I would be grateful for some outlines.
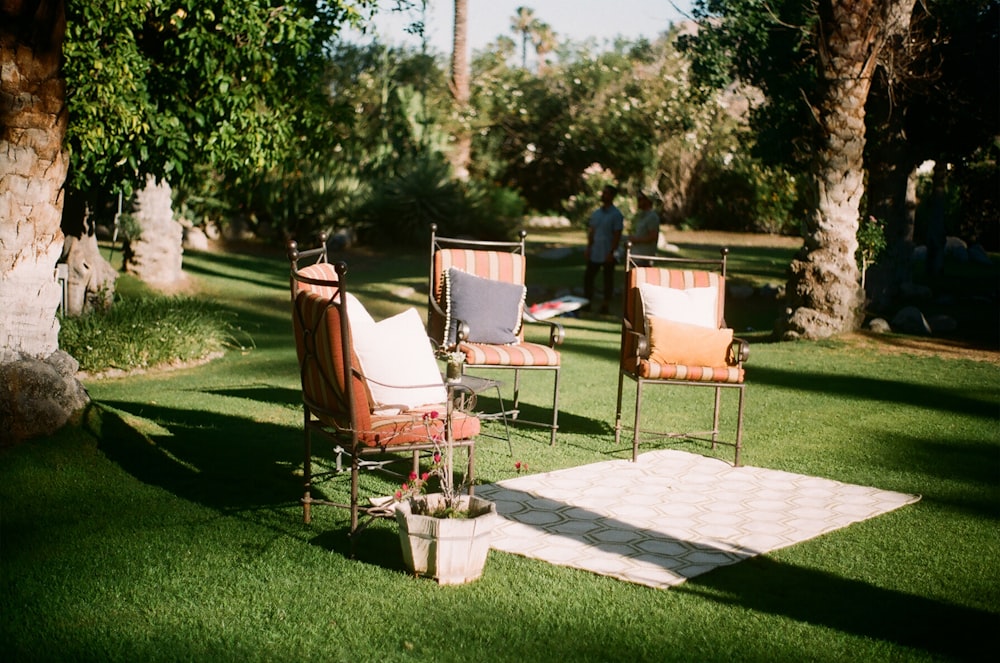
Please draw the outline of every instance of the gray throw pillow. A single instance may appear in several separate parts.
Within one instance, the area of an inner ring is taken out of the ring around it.
[[[463,321],[470,327],[468,342],[495,344],[517,344],[520,330],[525,290],[525,286],[478,277],[451,266],[447,271],[445,281],[447,309],[445,345],[450,346],[456,342],[458,321]]]

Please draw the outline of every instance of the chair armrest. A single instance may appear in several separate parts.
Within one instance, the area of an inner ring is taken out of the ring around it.
[[[549,326],[549,347],[553,348],[558,345],[562,344],[565,338],[565,330],[560,324],[551,320],[539,320],[526,311],[525,311],[522,317],[522,329],[525,324],[545,325]]]
[[[623,349],[628,346],[624,342],[626,339],[631,338],[632,342],[631,344],[635,351],[634,357],[636,360],[643,359],[648,359],[650,354],[650,345],[648,336],[631,330],[630,328],[623,330]]]
[[[734,338],[729,348],[729,363],[733,365],[740,364],[747,361],[749,356],[749,343],[741,338]]]

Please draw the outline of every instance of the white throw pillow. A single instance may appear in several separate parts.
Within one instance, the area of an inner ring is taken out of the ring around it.
[[[376,325],[375,321],[360,301],[352,293],[346,293],[347,312],[352,338],[361,334],[366,334]]]
[[[401,313],[368,326],[360,314],[356,323],[354,309],[349,312],[354,349],[377,408],[396,408],[405,409],[446,402],[447,394],[434,353],[419,313],[412,307]]]
[[[656,318],[714,329],[718,329],[718,289],[714,287],[703,287],[680,289],[642,283],[639,288],[646,318]]]

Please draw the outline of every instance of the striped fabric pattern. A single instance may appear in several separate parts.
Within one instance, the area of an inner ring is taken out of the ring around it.
[[[300,290],[308,290],[316,293],[326,299],[331,299],[335,297],[339,291],[338,280],[338,276],[333,265],[329,263],[317,263],[298,270],[299,275],[315,279],[329,281],[332,285],[321,285],[302,283],[297,284]]]
[[[447,311],[447,303],[445,299],[445,274],[450,267],[454,267],[470,274],[484,278],[511,283],[524,286],[526,265],[525,256],[505,251],[491,251],[451,248],[443,248],[436,251],[433,258],[433,278],[432,289],[434,300],[442,311]],[[429,311],[428,332],[435,340],[444,338],[445,318],[432,309]],[[523,332],[518,334],[518,338],[523,338]]]
[[[638,267],[629,271],[625,307],[633,330],[641,334],[646,334],[644,313],[639,291],[640,283],[680,289],[711,287],[719,288],[718,305],[719,328],[723,326],[724,310],[725,279],[717,272],[694,270],[667,269],[651,267]],[[635,337],[625,333],[622,343],[622,365],[625,370],[646,379],[678,380],[701,382],[742,383],[745,377],[745,372],[741,365],[714,367],[661,364],[644,359],[636,359]]]
[[[352,408],[347,399],[345,377],[346,363],[342,354],[340,309],[327,298],[315,292],[302,291],[296,296],[293,323],[300,369],[304,400],[326,424],[340,428],[350,427]],[[352,375],[352,389],[355,396],[353,411],[355,425],[361,428],[369,426],[370,412],[367,402],[367,388],[363,380],[357,375]]]
[[[545,345],[528,342],[522,342],[515,345],[498,345],[463,343],[459,344],[459,350],[465,353],[467,365],[498,366],[560,366],[560,353]]]
[[[426,406],[394,415],[373,415],[368,429],[357,431],[359,441],[366,446],[384,448],[404,444],[433,443],[434,440],[444,440],[444,432],[445,404],[432,407]],[[458,411],[452,411],[452,440],[462,440],[474,437],[480,433],[480,422],[478,417]],[[437,414],[438,418],[431,418],[432,411]],[[423,418],[426,413],[428,418]]]
[[[434,439],[443,437],[445,404],[425,406],[393,415],[373,414],[365,381],[356,373],[352,374],[353,409],[347,398],[345,383],[345,363],[342,350],[340,309],[319,291],[338,293],[339,287],[305,285],[296,297],[293,324],[301,373],[303,396],[311,411],[320,421],[344,434],[355,433],[359,442],[365,446],[384,448],[396,445],[426,443],[432,447]],[[454,411],[452,418],[453,439],[462,440],[474,437],[480,433],[479,418]],[[437,418],[424,418],[435,411],[439,414]],[[356,358],[352,358],[352,366],[357,364]]]

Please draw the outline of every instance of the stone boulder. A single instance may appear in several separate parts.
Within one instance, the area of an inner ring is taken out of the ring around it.
[[[22,356],[11,362],[0,364],[0,443],[6,445],[45,435],[51,435],[60,429],[89,403],[90,397],[75,376],[80,364],[72,357],[60,349],[45,359],[30,358]]]
[[[907,306],[900,310],[893,318],[891,322],[893,330],[899,333],[926,335],[931,335],[932,329],[920,310],[914,306]]]

